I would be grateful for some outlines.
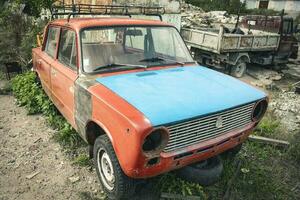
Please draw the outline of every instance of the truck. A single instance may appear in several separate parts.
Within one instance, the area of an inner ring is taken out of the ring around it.
[[[274,65],[276,69],[280,69],[280,65],[287,63],[289,58],[293,58],[296,59],[298,54],[298,42],[294,35],[292,18],[283,16],[283,14],[279,17],[271,17],[265,16],[261,17],[257,16],[245,16],[242,20],[241,27],[238,27],[238,21],[235,27],[231,30],[223,25],[218,28],[195,29],[183,28],[181,31],[183,38],[189,47],[195,58],[198,62],[205,65],[223,69],[233,76],[240,78],[246,73],[247,68],[247,64],[252,63],[258,64],[263,66]]]
[[[181,170],[203,161],[197,173],[203,169],[211,175],[220,165],[219,155],[237,148],[246,140],[265,114],[268,104],[268,98],[265,93],[232,77],[199,65],[193,59],[176,27],[159,19],[164,10],[160,7],[112,5],[98,5],[74,4],[69,7],[65,6],[62,12],[53,13],[67,18],[51,20],[45,28],[42,45],[32,50],[33,68],[43,89],[60,112],[89,146],[90,154],[94,161],[94,165],[103,190],[110,199],[132,198],[141,181],[174,170]],[[130,18],[137,10],[140,15],[158,15],[157,20],[139,19]],[[94,17],[80,17],[87,12]],[[95,17],[100,14],[110,16],[102,17]],[[204,162],[213,159],[219,162]],[[123,15],[118,17],[112,15]]]

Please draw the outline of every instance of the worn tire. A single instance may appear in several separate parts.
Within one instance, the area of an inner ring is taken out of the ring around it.
[[[208,160],[193,164],[185,167],[176,171],[177,176],[178,176],[184,180],[194,182],[199,184],[203,186],[208,186],[213,184],[217,182],[219,179],[223,171],[223,165],[219,156],[215,156],[217,157],[209,158]]]
[[[107,135],[100,135],[96,140],[94,146],[94,162],[97,174],[102,186],[102,188],[107,195],[109,199],[119,199],[128,198],[133,195],[135,191],[136,181],[133,179],[125,175],[121,168],[115,153],[112,145]],[[106,177],[103,171],[108,168],[103,166],[103,164],[112,168],[112,173],[114,177],[112,184]],[[100,162],[108,159],[106,158],[110,158],[110,162]]]
[[[246,72],[247,68],[247,63],[240,59],[240,61],[239,59],[235,65],[231,67],[231,75],[237,78],[239,78],[243,77]]]
[[[240,144],[236,146],[235,147],[226,151],[221,154],[222,156],[223,157],[228,158],[232,157],[232,158],[236,156],[240,151],[242,148],[242,144]]]

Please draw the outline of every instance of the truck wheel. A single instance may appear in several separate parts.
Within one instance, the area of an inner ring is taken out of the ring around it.
[[[204,161],[187,166],[181,169],[177,170],[177,175],[184,180],[194,182],[204,186],[208,186],[213,184],[217,182],[219,179],[222,173],[223,169],[223,165],[219,156],[215,156],[217,157],[210,158]]]
[[[103,187],[102,188],[107,195],[109,199],[115,199],[128,198],[134,194],[135,186],[135,180],[130,178],[124,174],[121,168],[117,158],[114,151],[113,147],[107,135],[100,135],[96,140],[94,146],[94,159],[96,171],[99,179]]]
[[[238,61],[235,65],[231,67],[231,75],[238,78],[244,77],[243,76],[246,72],[247,67],[246,62],[245,62],[242,60],[238,60]]]

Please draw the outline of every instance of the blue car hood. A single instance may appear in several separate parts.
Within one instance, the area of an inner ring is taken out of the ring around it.
[[[200,66],[195,66],[191,67],[183,67],[151,71],[138,72],[98,78],[96,80],[124,99],[140,111],[149,119],[153,126],[157,126],[188,119],[238,106],[264,98],[266,95],[261,91],[234,78]]]

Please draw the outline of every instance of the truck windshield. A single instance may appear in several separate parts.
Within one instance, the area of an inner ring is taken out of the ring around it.
[[[138,67],[143,66],[147,67],[156,66],[160,66],[179,63],[182,64],[194,61],[176,29],[172,27],[153,26],[123,26],[121,27],[113,27],[105,28],[101,27],[97,28],[86,29],[81,33],[82,55],[82,63],[85,72],[92,72],[104,69],[110,69],[113,67],[128,69],[128,67]]]

